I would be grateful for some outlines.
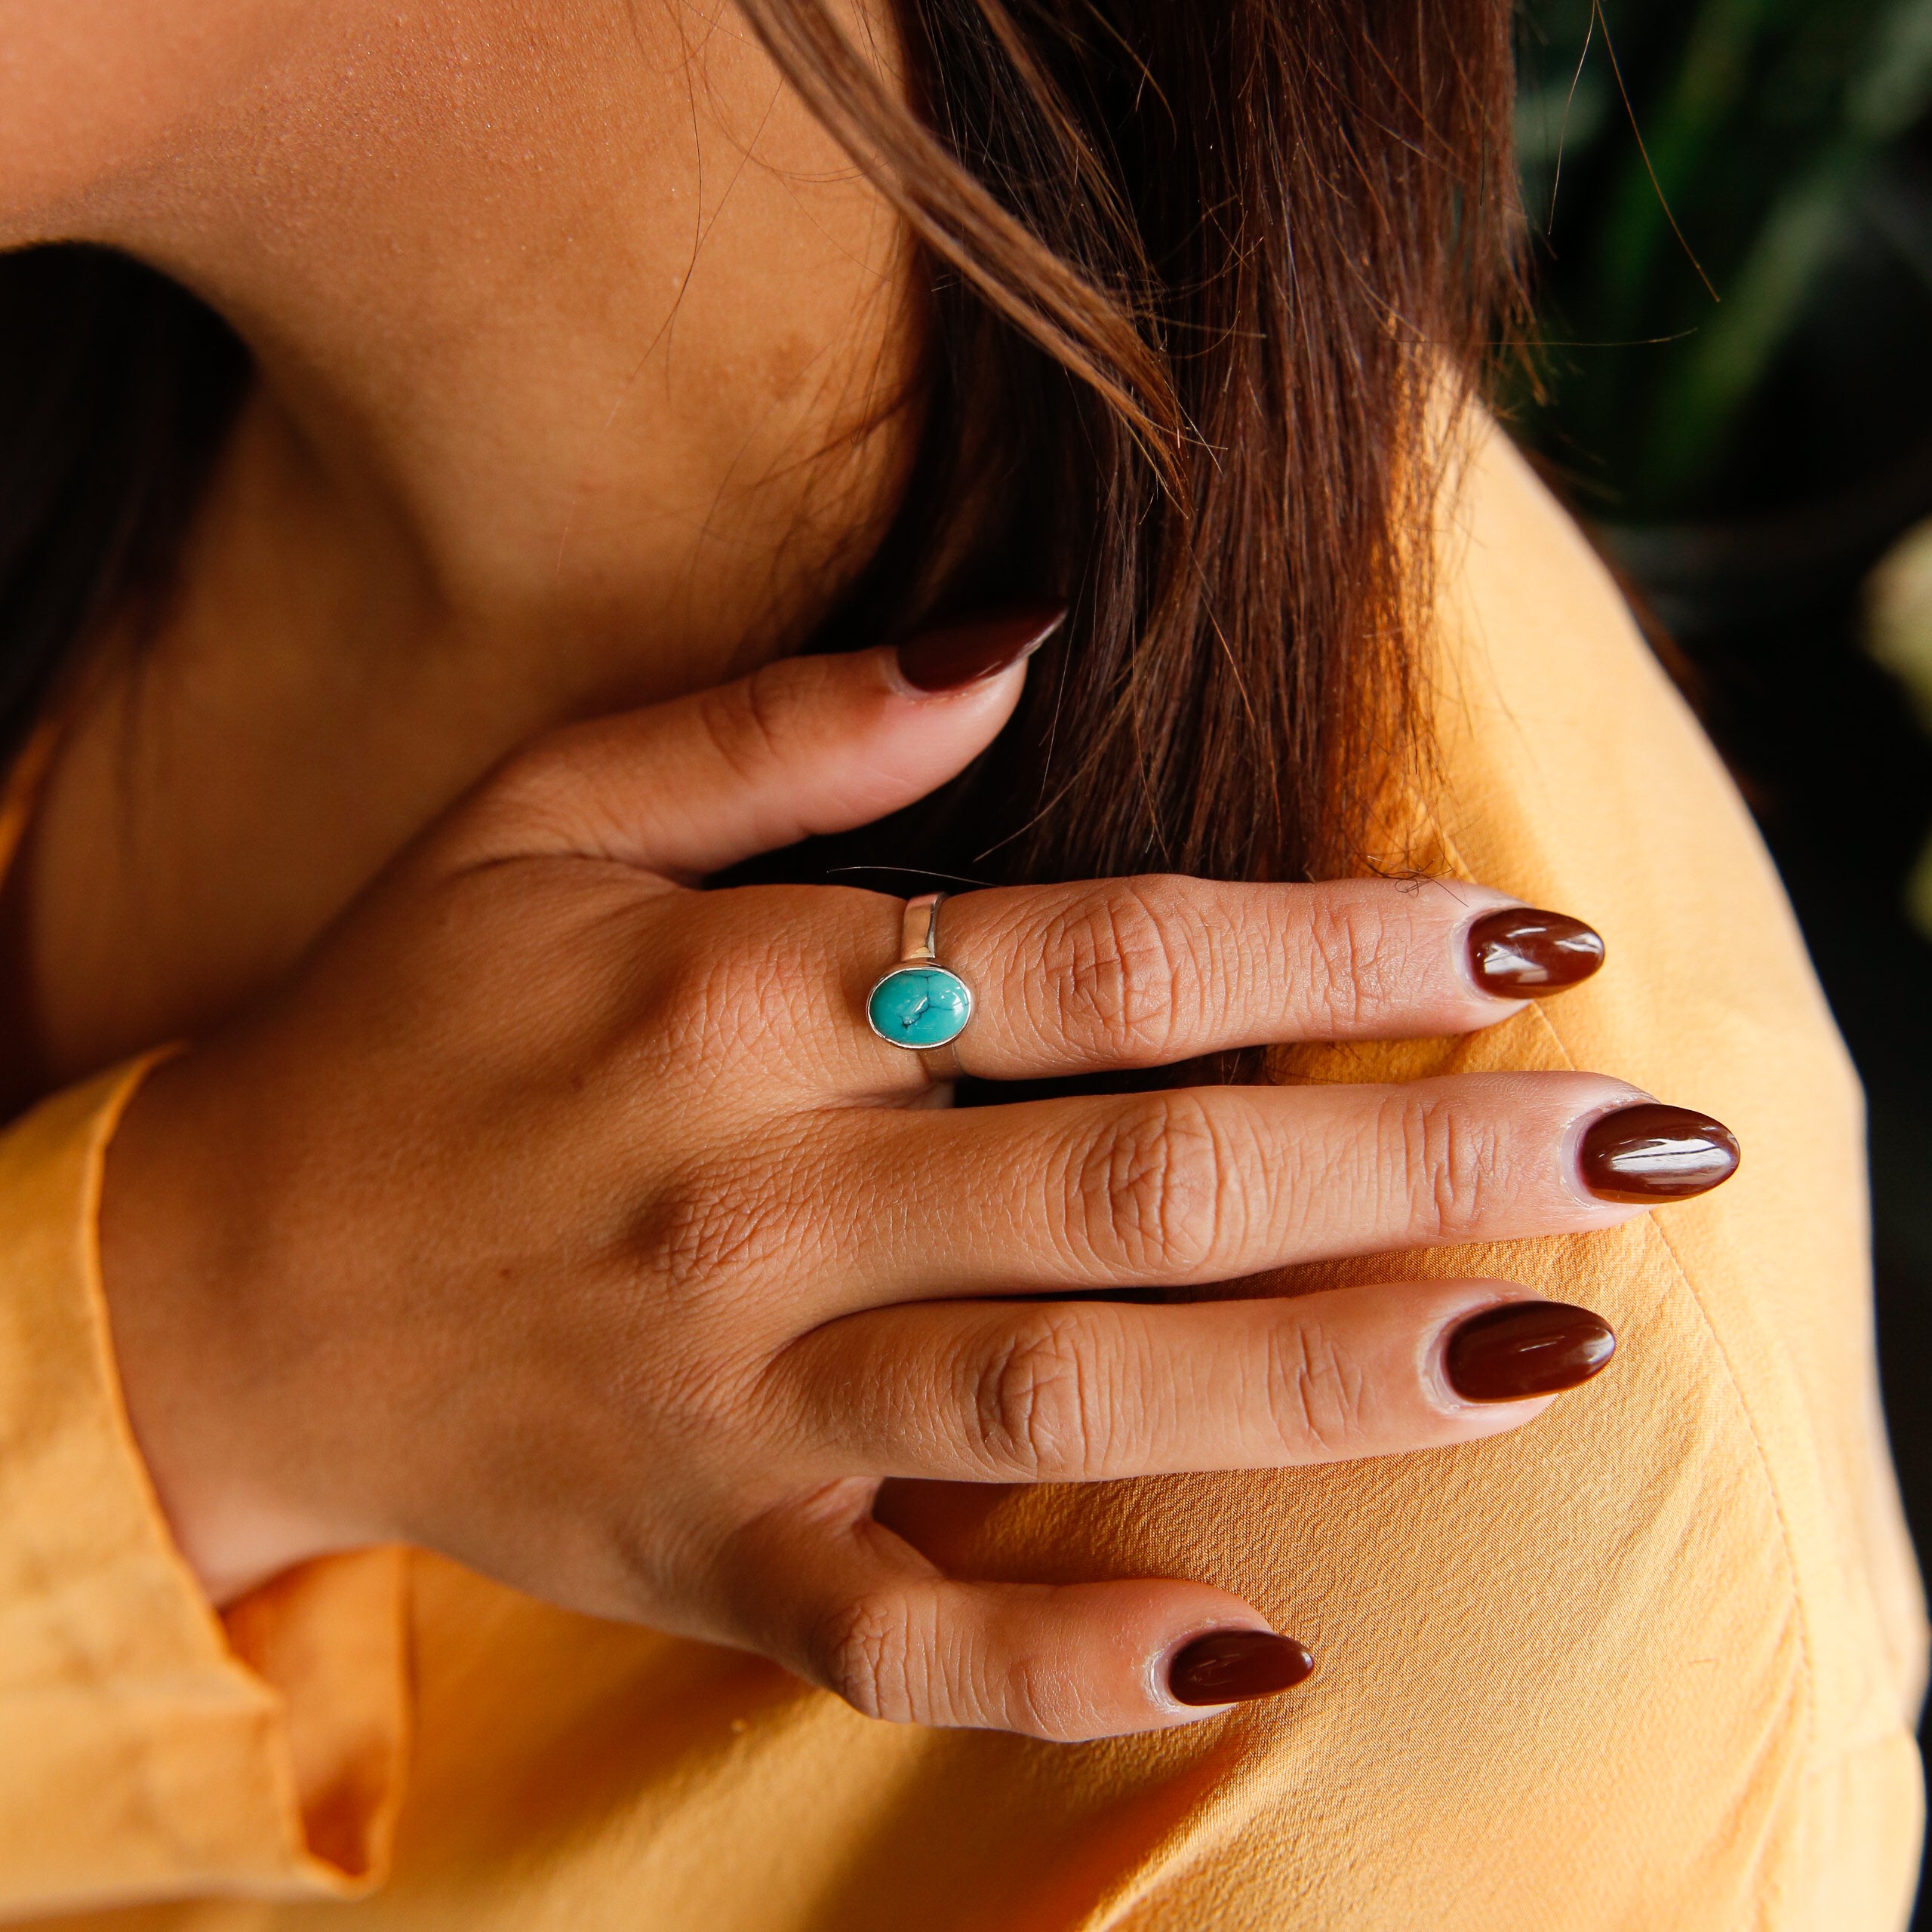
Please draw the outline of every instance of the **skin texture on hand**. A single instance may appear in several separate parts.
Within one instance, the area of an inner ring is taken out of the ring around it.
[[[692,888],[737,857],[893,810],[964,764],[1008,715],[1024,672],[1017,663],[934,693],[879,651],[778,664],[747,683],[561,734],[517,757],[399,860],[281,990],[153,1075],[110,1149],[103,1211],[103,1265],[131,1417],[183,1547],[218,1597],[321,1551],[401,1537],[568,1604],[763,1651],[878,1715],[1075,1738],[1189,1721],[1213,1709],[1168,1688],[1168,1662],[1208,1633],[1262,1627],[1248,1606],[1205,1584],[1158,1577],[1041,1590],[948,1579],[870,1515],[883,1479],[1062,1480],[1328,1460],[1466,1441],[1522,1423],[1607,1355],[1583,1350],[1568,1381],[1531,1368],[1509,1401],[1509,1333],[1491,1329],[1481,1392],[1460,1394],[1444,1357],[1460,1326],[1521,1291],[1452,1280],[1176,1306],[1057,1298],[1102,1288],[1207,1284],[1320,1257],[1608,1226],[1644,1210],[1591,1193],[1577,1152],[1584,1136],[1644,1097],[1595,1075],[1470,1076],[1401,1088],[1187,1089],[952,1110],[923,1063],[865,1028],[866,989],[899,953],[900,903],[835,888]],[[1507,903],[1479,888],[1221,886],[1155,879],[970,894],[945,907],[940,955],[979,995],[960,1060],[989,1078],[1161,1063],[1245,1043],[1467,1031],[1517,1010],[1481,986],[1470,928]]]

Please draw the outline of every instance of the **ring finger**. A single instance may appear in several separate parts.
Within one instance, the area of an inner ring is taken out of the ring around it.
[[[1166,1064],[1226,1049],[1287,1041],[1444,1036],[1495,1024],[1531,995],[1575,983],[1601,963],[1601,940],[1580,921],[1523,906],[1487,888],[1451,882],[1353,879],[1312,885],[1231,884],[1161,875],[1060,886],[981,891],[948,899],[930,925],[935,956],[902,955],[902,972],[888,972],[877,913],[863,920],[865,957],[854,961],[855,981],[869,971],[885,977],[854,986],[872,1024],[851,1029],[866,1066],[905,1086],[924,1085],[928,1070],[894,1045],[931,1046],[936,1013],[926,1009],[934,982],[955,995],[956,1070],[986,1078],[1016,1079]],[[971,1019],[960,1018],[957,995],[970,989]],[[929,924],[916,902],[912,921],[924,938]]]

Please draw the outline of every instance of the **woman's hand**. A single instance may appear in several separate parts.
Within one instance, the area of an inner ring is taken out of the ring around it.
[[[1074,1739],[1176,1724],[1301,1665],[1291,1644],[1195,1644],[1205,1632],[1266,1631],[1246,1604],[1203,1583],[1164,1579],[1041,1589],[950,1580],[871,1518],[877,1486],[891,1476],[1026,1482],[1302,1463],[1464,1441],[1520,1425],[1607,1358],[1608,1330],[1495,1282],[1447,1280],[1180,1306],[1072,1298],[1110,1289],[1213,1283],[1322,1257],[1601,1228],[1730,1171],[1728,1137],[1595,1075],[1469,1076],[1401,1087],[1226,1088],[949,1109],[922,1061],[868,1032],[867,989],[900,953],[901,902],[854,889],[694,887],[740,858],[895,809],[963,767],[1011,712],[1038,620],[854,655],[785,662],[716,692],[559,734],[513,760],[397,862],[271,1001],[149,1077],[111,1148],[102,1216],[104,1275],[131,1417],[183,1547],[217,1598],[321,1552],[407,1539],[563,1604],[761,1651],[880,1715]],[[1482,891],[1371,882],[1270,888],[1161,878],[965,895],[945,907],[940,957],[977,992],[958,1054],[967,1072],[998,1079],[1157,1065],[1246,1043],[1440,1035],[1485,1026],[1516,1008],[1503,989],[1591,939]]]

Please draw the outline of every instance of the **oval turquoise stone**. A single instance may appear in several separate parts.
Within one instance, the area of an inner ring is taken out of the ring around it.
[[[959,1035],[971,1016],[972,1001],[969,989],[956,975],[938,966],[910,965],[894,971],[881,980],[869,995],[867,1010],[872,1026],[880,1035],[894,1043],[914,1049],[943,1046]]]

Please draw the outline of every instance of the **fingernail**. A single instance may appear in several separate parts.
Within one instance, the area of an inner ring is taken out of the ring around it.
[[[1445,1377],[1458,1396],[1473,1403],[1511,1401],[1571,1389],[1592,1378],[1609,1362],[1617,1345],[1613,1330],[1587,1309],[1537,1300],[1504,1303],[1466,1320],[1451,1333],[1443,1357]]]
[[[921,691],[937,692],[957,689],[992,675],[1031,654],[1060,628],[1068,613],[1064,603],[1042,601],[1019,606],[921,634],[900,645],[897,651],[900,671],[907,682]]]
[[[1191,1641],[1174,1656],[1169,1669],[1169,1690],[1177,1702],[1195,1707],[1246,1701],[1278,1694],[1301,1682],[1313,1672],[1315,1661],[1306,1647],[1295,1640],[1269,1632],[1242,1629],[1214,1632]]]
[[[1469,956],[1472,975],[1482,990],[1503,997],[1538,996],[1576,984],[1594,974],[1604,962],[1604,942],[1592,928],[1564,914],[1524,907],[1508,907],[1478,919],[1469,931]]]
[[[1687,1198],[1703,1193],[1729,1178],[1740,1163],[1738,1140],[1724,1124],[1696,1112],[1648,1102],[1621,1108],[1595,1121],[1584,1134],[1580,1151],[1580,1166],[1584,1183],[1597,1197],[1614,1201],[1647,1203]]]

